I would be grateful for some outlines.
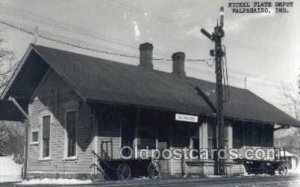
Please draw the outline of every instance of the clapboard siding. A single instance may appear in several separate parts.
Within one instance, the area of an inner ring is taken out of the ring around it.
[[[35,92],[31,102],[29,105],[29,112],[31,128],[29,137],[31,137],[31,131],[38,131],[40,140],[38,144],[31,144],[31,140],[29,141],[28,162],[28,173],[67,173],[90,174],[94,171],[90,167],[93,162],[93,158],[91,151],[94,147],[93,138],[94,140],[94,129],[95,127],[92,115],[92,110],[89,105],[82,101],[81,97],[77,95],[75,91],[71,89],[69,85],[62,80],[54,71],[50,70],[45,76]],[[77,138],[76,154],[77,158],[73,160],[66,160],[64,156],[65,142],[65,105],[74,101],[79,103],[78,107]],[[41,152],[41,138],[42,134],[41,129],[41,115],[51,113],[50,138],[50,160],[41,160],[40,154]]]
[[[181,160],[171,159],[169,160],[170,164],[171,167],[170,168],[170,173],[171,175],[175,175],[182,174],[182,162]]]

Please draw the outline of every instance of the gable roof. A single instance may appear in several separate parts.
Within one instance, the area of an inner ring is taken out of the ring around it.
[[[30,49],[19,68],[19,72],[16,72],[10,85],[1,97],[5,98],[9,95],[15,95],[20,96],[16,90],[21,89],[24,91],[23,96],[33,94],[27,90],[34,86],[25,87],[21,84],[18,84],[25,76],[30,77],[34,85],[38,84],[39,80],[48,67],[52,68],[60,76],[87,102],[109,102],[123,104],[143,106],[169,110],[176,112],[209,116],[215,116],[214,106],[216,102],[214,90],[215,90],[215,84],[210,82],[189,77],[180,77],[176,75],[156,70],[146,70],[144,68],[112,61],[74,53],[42,46],[31,45]],[[277,108],[259,97],[248,90],[233,87],[229,87],[231,98],[224,106],[224,115],[226,118],[251,121],[263,123],[275,123],[285,125],[300,126],[299,122],[294,119]],[[37,70],[25,70],[29,66],[35,67],[43,73],[34,72]]]

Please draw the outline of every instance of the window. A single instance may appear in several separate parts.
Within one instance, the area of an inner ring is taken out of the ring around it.
[[[207,148],[209,149],[209,153],[208,158],[210,159],[217,158],[217,152],[210,152],[213,151],[211,150],[216,148],[216,124],[213,122],[207,124],[207,144],[208,142],[207,146],[208,146]]]
[[[192,137],[191,140],[191,148],[194,149],[198,150],[199,151],[199,147],[200,149],[199,144],[199,137]],[[199,152],[192,152],[194,153],[192,153],[194,157],[195,157],[199,156]]]
[[[244,125],[243,128],[245,139],[244,145],[247,146],[254,146],[253,143],[253,130],[252,126],[247,124],[248,125]]]
[[[42,121],[42,127],[43,131],[41,132],[43,132],[42,137],[42,145],[43,149],[41,150],[43,150],[42,154],[43,158],[49,157],[50,155],[50,117],[48,114],[47,116],[43,116]]]
[[[34,131],[36,132],[32,132],[32,136],[31,143],[38,143],[38,131]]]
[[[207,125],[208,135],[208,148],[216,148],[216,125],[212,123],[210,123]]]
[[[234,125],[233,128],[233,148],[241,148],[243,145],[243,140],[245,136],[244,135],[243,130],[243,126],[241,125]]]
[[[265,125],[261,125],[246,123],[248,124],[238,125],[234,125],[233,130],[233,147],[235,148],[239,148],[243,146],[243,145],[248,146],[264,146],[268,147],[269,146],[273,146],[273,128],[270,124],[270,126]]]
[[[67,157],[71,157],[76,156],[76,137],[77,129],[76,131],[77,121],[77,112],[75,111],[70,111],[72,112],[67,112],[66,117],[66,123],[67,141]]]
[[[269,125],[265,125],[261,127],[262,129],[261,142],[261,146],[268,147],[273,147],[273,126]]]
[[[258,126],[256,127],[252,127],[252,133],[253,137],[252,144],[255,146],[260,146],[261,144],[261,133],[262,127],[258,127]]]

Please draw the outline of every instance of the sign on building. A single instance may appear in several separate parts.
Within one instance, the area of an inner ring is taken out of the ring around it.
[[[175,120],[178,121],[188,122],[197,123],[198,121],[198,116],[193,115],[179,114],[176,113],[175,116]]]

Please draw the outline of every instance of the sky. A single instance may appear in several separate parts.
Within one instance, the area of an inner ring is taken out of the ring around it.
[[[214,68],[208,52],[215,45],[200,33],[200,29],[204,28],[211,33],[216,24],[220,7],[224,5],[225,11],[225,36],[223,40],[226,50],[230,85],[248,89],[278,107],[284,110],[279,88],[282,82],[296,86],[299,72],[300,50],[300,23],[300,4],[294,1],[294,7],[290,8],[288,14],[275,14],[272,9],[270,14],[233,14],[226,4],[231,1],[219,0],[211,1],[195,0],[90,0],[86,1],[80,0],[0,0],[0,20],[16,25],[20,28],[34,31],[67,41],[79,43],[85,46],[92,46],[98,49],[111,52],[138,56],[138,45],[147,41],[154,45],[154,57],[171,59],[172,53],[180,51],[185,52],[187,59],[204,59],[209,61],[186,61],[186,75],[215,82]],[[16,52],[18,59],[22,57],[30,43],[36,40],[36,44],[49,46],[132,64],[138,64],[138,58],[129,58],[88,51],[49,41],[32,35],[0,23],[0,35],[6,38],[4,46]],[[154,69],[171,72],[172,65],[170,61],[154,61]],[[247,80],[245,85],[245,76]]]

